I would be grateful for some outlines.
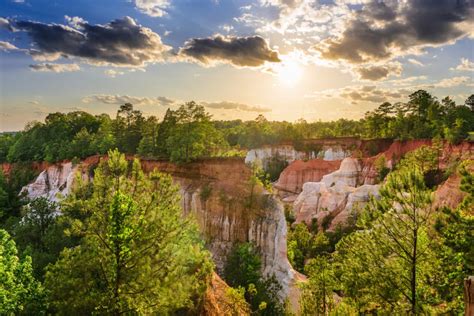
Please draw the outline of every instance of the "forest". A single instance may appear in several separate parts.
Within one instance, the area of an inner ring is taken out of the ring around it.
[[[0,314],[13,315],[201,315],[205,308],[207,291],[216,268],[194,216],[182,216],[180,191],[170,175],[158,171],[144,172],[140,159],[167,161],[182,166],[210,157],[244,157],[248,150],[268,145],[289,144],[304,151],[304,141],[310,139],[347,137],[400,140],[432,139],[432,146],[424,146],[407,154],[389,168],[380,160],[377,166],[380,198],[370,200],[366,207],[350,218],[347,225],[329,229],[331,217],[320,223],[296,223],[291,207],[286,207],[288,259],[294,269],[308,278],[300,284],[299,315],[458,315],[464,312],[463,283],[465,277],[474,274],[474,168],[472,160],[455,161],[446,168],[440,168],[439,145],[472,142],[474,135],[474,94],[461,105],[446,97],[440,100],[426,91],[418,90],[408,96],[406,102],[392,104],[385,102],[359,120],[347,120],[307,122],[304,118],[295,122],[269,121],[262,115],[251,121],[215,121],[203,106],[193,102],[185,103],[175,110],[168,109],[163,117],[146,116],[129,103],[120,106],[114,118],[106,114],[92,115],[85,112],[51,113],[41,122],[31,122],[21,131],[0,134],[0,163],[10,166],[8,172],[0,175]],[[225,315],[293,315],[290,303],[279,296],[281,286],[275,276],[263,274],[260,249],[251,241],[235,244],[228,257],[221,277],[228,285]],[[32,163],[72,161],[74,165],[92,155],[108,155],[98,165],[88,171],[93,177],[76,176],[72,191],[57,202],[43,197],[28,199],[20,190],[38,176]],[[273,170],[263,170],[261,166],[251,166],[251,175],[246,184],[250,193],[246,209],[258,209],[272,191],[272,184],[286,165],[282,165]],[[455,173],[459,174],[464,199],[456,208],[435,208],[432,194],[440,184]],[[201,199],[211,192],[201,191]]]

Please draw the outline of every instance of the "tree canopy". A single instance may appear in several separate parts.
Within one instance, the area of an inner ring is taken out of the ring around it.
[[[78,179],[78,185],[61,206],[65,217],[72,223],[69,233],[79,235],[82,239],[77,247],[64,249],[58,261],[48,268],[44,285],[49,290],[51,306],[58,313],[88,314],[95,312],[117,315],[125,313],[168,313],[182,308],[193,309],[193,304],[204,292],[212,267],[209,254],[204,249],[195,225],[190,217],[183,217],[179,201],[178,189],[173,184],[170,176],[154,171],[148,175],[144,174],[137,159],[130,168],[123,154],[112,150],[107,161],[102,161],[95,171],[93,183],[82,182]]]

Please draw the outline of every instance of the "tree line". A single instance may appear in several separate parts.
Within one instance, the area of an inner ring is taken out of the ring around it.
[[[385,102],[359,120],[340,119],[328,122],[311,122],[301,119],[293,123],[284,121],[269,121],[262,115],[251,121],[234,120],[228,121],[213,120],[211,115],[200,105],[190,101],[175,110],[168,109],[161,120],[154,116],[145,117],[141,111],[134,109],[132,104],[121,105],[114,119],[105,114],[95,116],[81,111],[66,113],[50,113],[43,122],[28,123],[23,131],[16,133],[4,133],[0,135],[0,162],[41,161],[55,162],[66,159],[81,158],[96,154],[105,154],[108,150],[117,148],[122,152],[141,155],[142,157],[168,159],[177,162],[186,162],[201,157],[241,155],[241,149],[255,148],[264,145],[292,142],[296,145],[304,139],[315,138],[350,136],[369,138],[415,139],[420,138],[444,138],[455,144],[467,138],[474,129],[474,95],[470,96],[463,105],[458,105],[448,97],[440,100],[423,90],[419,90],[408,96],[408,102],[392,104]]]

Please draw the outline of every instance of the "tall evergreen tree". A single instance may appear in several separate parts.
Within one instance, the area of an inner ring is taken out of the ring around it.
[[[109,153],[109,160],[101,162],[95,173],[93,183],[84,183],[78,178],[78,185],[62,206],[62,210],[72,223],[71,233],[83,236],[80,245],[74,248],[64,250],[58,262],[49,268],[46,277],[45,283],[51,294],[51,303],[57,313],[89,314],[93,312],[116,315],[124,314],[166,314],[181,308],[192,308],[194,301],[200,297],[205,289],[207,280],[212,268],[208,254],[199,238],[198,231],[191,218],[183,217],[179,202],[178,188],[172,184],[171,176],[155,172],[145,175],[141,169],[139,161],[135,160],[130,168],[123,154],[114,151]]]
[[[360,221],[363,229],[342,239],[337,248],[341,279],[344,286],[345,295],[354,299],[358,304],[360,310],[380,309],[386,312],[416,314],[429,312],[430,306],[436,304],[436,297],[433,296],[432,285],[436,276],[436,271],[438,262],[432,250],[432,244],[429,232],[432,210],[432,193],[425,185],[423,173],[413,164],[410,168],[404,168],[389,175],[386,183],[380,191],[381,199],[370,204],[366,212],[367,216]]]

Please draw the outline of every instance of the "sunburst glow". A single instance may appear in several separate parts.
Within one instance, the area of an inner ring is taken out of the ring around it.
[[[301,79],[303,75],[303,69],[299,63],[293,60],[285,60],[280,64],[279,64],[275,70],[278,78],[280,82],[284,84],[289,86],[293,86],[297,84]]]

